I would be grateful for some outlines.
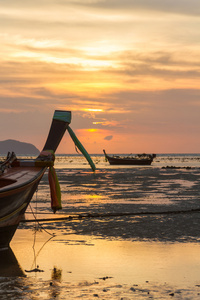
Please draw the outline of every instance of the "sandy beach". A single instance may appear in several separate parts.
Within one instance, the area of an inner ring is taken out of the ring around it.
[[[1,264],[2,273],[0,279],[0,299],[130,299],[200,299],[200,262],[199,255],[200,247],[199,240],[200,234],[199,223],[200,171],[199,166],[187,166],[188,162],[177,167],[156,166],[141,168],[99,168],[95,175],[87,168],[57,168],[58,177],[61,185],[63,209],[54,216],[50,210],[48,179],[45,175],[26,215],[26,220],[41,219],[40,225],[34,222],[21,223],[11,243],[12,257],[7,260],[12,262],[12,267],[6,267],[5,258]],[[5,269],[12,271],[10,275],[5,273]],[[61,219],[48,221],[52,217]]]

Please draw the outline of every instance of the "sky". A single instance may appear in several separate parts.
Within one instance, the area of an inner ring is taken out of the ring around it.
[[[34,144],[38,149],[42,149],[48,133],[54,109],[72,110],[72,128],[89,153],[102,153],[103,148],[109,153],[199,153],[200,143],[200,0],[194,0],[91,0],[0,0],[0,123],[1,129],[0,140],[13,139]],[[66,133],[57,153],[76,153],[74,145]]]

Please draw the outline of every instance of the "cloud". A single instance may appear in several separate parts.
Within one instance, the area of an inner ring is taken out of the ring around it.
[[[200,96],[199,83],[200,71],[199,20],[200,4],[199,0],[173,0],[135,0],[108,0],[104,1],[98,0],[57,0],[32,1],[22,0],[0,0],[1,7],[0,18],[0,25],[4,29],[0,36],[1,41],[0,58],[0,124],[2,129],[7,124],[6,129],[0,135],[24,134],[24,141],[34,135],[35,128],[37,132],[35,136],[36,146],[39,139],[36,135],[44,133],[39,128],[43,124],[49,124],[49,120],[54,109],[66,109],[72,111],[72,123],[74,129],[98,129],[92,133],[98,144],[108,141],[117,147],[129,147],[130,137],[138,135],[138,143],[153,135],[163,137],[163,141],[172,134],[183,135],[199,135],[200,122],[199,117],[199,102]],[[29,120],[32,127],[30,137],[27,135],[24,123],[28,124]],[[37,123],[34,128],[35,115],[37,115]],[[86,138],[89,138],[91,133],[87,132]]]
[[[136,1],[128,0],[122,0],[124,1],[118,0],[87,0],[89,1],[84,1],[84,5],[103,9],[122,10],[131,10],[136,11],[140,10],[145,11],[157,11],[166,13],[167,12],[171,13],[184,14],[189,14],[198,16],[200,13],[200,5],[199,0],[175,0],[177,1],[171,0],[162,0],[164,1],[156,0],[134,0]],[[72,0],[71,3],[74,3],[79,5],[83,5],[83,2],[76,0]]]
[[[113,139],[113,136],[111,135],[104,137],[104,140],[108,140],[109,141]]]
[[[74,130],[81,129],[96,128],[100,130],[105,130],[101,141],[96,139],[98,145],[108,140],[116,145],[124,138],[124,147],[128,147],[125,141],[125,137],[134,141],[140,136],[138,142],[148,143],[147,137],[154,135],[154,143],[156,143],[156,136],[162,137],[163,144],[164,146],[166,136],[169,141],[170,134],[172,141],[175,135],[184,138],[199,136],[200,120],[199,122],[200,102],[200,90],[196,89],[171,89],[160,91],[130,91],[122,90],[119,92],[102,95],[99,105],[100,107],[108,105],[114,109],[101,112],[96,112],[94,116],[77,108],[84,107],[86,99],[77,105],[75,100],[71,99],[65,100],[55,94],[49,94],[45,91],[38,90],[39,94],[43,92],[44,99],[40,98],[28,97],[0,97],[0,126],[7,129],[1,133],[1,140],[8,138],[13,138],[20,136],[22,141],[32,142],[40,149],[41,134],[44,138],[48,133],[49,125],[54,109],[60,108],[70,110],[75,105],[72,111],[72,127]],[[102,124],[92,124],[97,120],[107,120]],[[114,113],[117,108],[122,113]],[[92,134],[87,133],[87,139]]]

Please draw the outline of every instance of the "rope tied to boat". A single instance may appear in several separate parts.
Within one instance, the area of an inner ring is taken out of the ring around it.
[[[61,209],[62,209],[61,200],[61,193],[60,186],[56,172],[54,167],[55,155],[54,151],[50,150],[45,150],[40,153],[39,158],[42,160],[48,159],[48,163],[50,161],[53,163],[50,165],[48,165],[48,177],[50,189],[51,199],[51,207],[54,213],[58,210]]]

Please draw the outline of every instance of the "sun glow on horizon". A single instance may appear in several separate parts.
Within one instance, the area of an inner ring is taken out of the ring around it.
[[[115,45],[109,41],[104,40],[102,41],[98,41],[92,46],[86,46],[81,48],[86,54],[92,57],[94,56],[111,55],[112,53],[116,53],[124,50],[123,46]]]
[[[87,108],[83,109],[83,111],[92,112],[102,112],[105,110],[101,109],[94,109]]]
[[[99,129],[89,128],[91,129],[85,129],[89,132],[97,132],[98,130]]]
[[[170,3],[155,1],[150,4],[148,0],[142,1],[99,1],[95,0],[77,1],[1,1],[1,24],[3,29],[1,33],[0,63],[1,69],[0,75],[1,127],[9,120],[11,134],[18,129],[23,140],[30,140],[37,145],[39,138],[32,133],[27,137],[23,123],[35,122],[35,114],[42,119],[37,118],[37,123],[41,128],[44,121],[48,123],[51,112],[55,109],[69,110],[73,112],[72,126],[80,135],[80,139],[90,150],[102,152],[103,145],[111,151],[126,151],[132,147],[135,151],[153,149],[155,144],[158,151],[175,151],[185,149],[196,152],[199,147],[198,135],[200,126],[199,111],[200,96],[199,79],[199,66],[200,56],[199,33],[200,19],[198,18],[199,2],[179,1]],[[168,143],[168,133],[171,137],[172,143]],[[7,128],[1,134],[6,137]],[[30,123],[33,129],[35,123]],[[37,135],[41,134],[39,129]]]

